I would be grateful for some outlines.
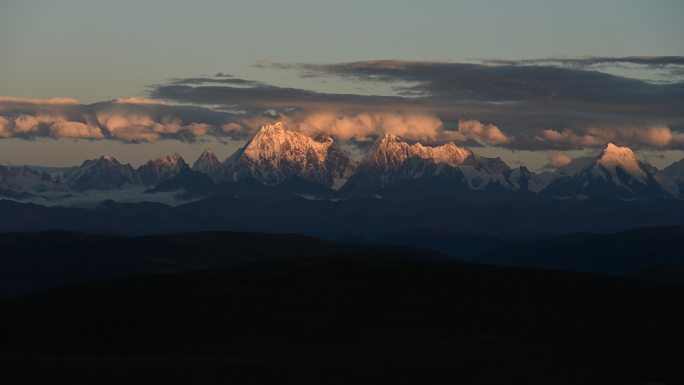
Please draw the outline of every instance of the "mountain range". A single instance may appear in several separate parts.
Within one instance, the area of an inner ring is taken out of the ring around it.
[[[631,149],[610,143],[598,155],[574,159],[571,163],[552,172],[534,173],[523,166],[512,168],[499,158],[487,158],[452,142],[437,146],[411,143],[395,135],[387,134],[378,138],[359,162],[351,158],[334,139],[328,136],[311,136],[289,129],[281,122],[263,126],[252,139],[221,163],[212,150],[205,150],[191,166],[177,153],[149,161],[136,169],[109,156],[84,161],[81,165],[58,172],[42,172],[28,166],[14,167],[0,166],[0,196],[18,200],[58,202],[60,197],[71,197],[88,192],[96,196],[106,196],[107,191],[134,189],[148,193],[133,200],[147,201],[152,193],[168,192],[177,200],[190,200],[219,195],[241,195],[267,190],[275,194],[295,194],[321,198],[347,198],[355,196],[371,196],[411,198],[440,195],[475,195],[481,191],[498,197],[508,195],[584,199],[597,196],[624,199],[649,198],[681,198],[684,187],[684,160],[677,162],[661,171],[639,160]]]

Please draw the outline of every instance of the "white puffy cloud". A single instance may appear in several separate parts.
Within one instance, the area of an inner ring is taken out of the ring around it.
[[[97,139],[103,139],[104,136],[100,128],[83,123],[74,121],[67,121],[62,119],[58,119],[51,122],[50,128],[51,136],[59,138],[74,138]]]
[[[261,126],[273,123],[276,118],[259,115],[250,115],[248,116],[242,116],[231,121],[221,125],[222,132],[226,135],[238,138],[244,138],[256,132]]]
[[[168,105],[157,99],[131,98],[123,98],[108,102],[84,105],[71,98],[31,99],[0,96],[0,138],[27,138],[49,137],[56,138],[111,139],[127,142],[150,142],[168,138],[189,141],[207,135],[226,135],[216,128],[233,115],[200,108],[174,106]]]
[[[137,114],[113,114],[106,112],[97,113],[97,120],[107,131],[112,137],[118,139],[129,142],[144,141],[157,141],[161,135],[153,129],[155,122],[150,116]]]
[[[206,135],[213,130],[213,126],[203,123],[192,123],[187,126],[187,129],[193,136],[198,137],[204,136]]]
[[[394,113],[390,112],[362,113],[346,115],[338,112],[314,112],[308,114],[282,117],[286,125],[304,133],[312,135],[323,133],[344,140],[353,140],[366,141],[383,134],[388,133],[398,135],[410,140],[425,140],[430,141],[446,139],[443,122],[434,115],[415,113]]]
[[[98,139],[114,139],[126,142],[151,142],[167,137],[189,140],[213,133],[214,127],[210,124],[193,122],[185,126],[180,118],[167,114],[160,119],[156,119],[150,115],[100,112],[93,118],[86,115],[82,121],[76,120],[71,120],[65,116],[55,114],[39,113],[35,115],[23,113],[17,116],[0,116],[0,138],[21,137],[21,138],[36,137]]]
[[[458,132],[465,137],[472,139],[485,144],[497,146],[506,144],[512,141],[511,137],[505,134],[496,126],[492,124],[483,124],[482,122],[475,120],[461,120],[458,124]]]
[[[0,137],[7,138],[17,136],[23,137],[28,135],[31,136],[42,136],[58,138],[75,138],[98,139],[105,138],[99,127],[77,121],[68,120],[62,116],[46,114],[30,115],[26,114],[22,114],[14,118],[0,116]]]
[[[185,125],[181,119],[172,115],[165,115],[160,119],[154,119],[151,115],[137,114],[124,114],[117,112],[113,113],[109,112],[100,112],[96,114],[97,120],[102,127],[105,128],[110,137],[127,142],[152,142],[167,137],[183,139],[190,139],[207,135],[213,132],[214,127],[208,124],[195,122]]]
[[[48,123],[50,119],[46,116],[40,116],[42,115],[35,116],[23,114],[14,119],[14,132],[19,133],[28,133],[37,131],[41,123]]]
[[[0,116],[0,138],[7,138],[12,136],[12,133],[10,129],[10,120],[2,116]]]
[[[571,121],[561,129],[542,129],[521,127],[514,121],[503,121],[505,130],[496,125],[496,119],[483,123],[481,114],[455,109],[430,109],[428,105],[411,105],[404,102],[399,108],[386,101],[378,105],[361,100],[316,104],[315,94],[306,93],[304,107],[296,105],[269,109],[249,108],[212,109],[196,106],[167,104],[163,99],[121,98],[108,102],[84,105],[71,98],[32,99],[0,96],[0,138],[27,138],[40,137],[98,139],[111,139],[127,142],[150,142],[165,139],[192,141],[204,136],[248,138],[261,126],[282,119],[288,127],[311,135],[326,134],[341,140],[368,141],[388,132],[410,140],[426,142],[454,141],[460,144],[473,140],[489,146],[514,149],[559,150],[574,148],[600,148],[611,142],[637,149],[684,149],[684,135],[663,124],[646,124],[639,122],[627,125],[597,123],[592,125]],[[476,118],[458,120],[460,114]],[[543,127],[554,127],[545,121]],[[294,91],[281,90],[285,93]]]

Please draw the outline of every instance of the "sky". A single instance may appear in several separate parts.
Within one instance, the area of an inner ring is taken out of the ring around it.
[[[301,130],[330,132],[345,140],[364,142],[387,130],[424,142],[455,140],[458,144],[482,145],[476,151],[540,169],[560,152],[575,155],[592,152],[610,140],[632,147],[658,167],[681,157],[683,109],[684,1],[338,1],[193,1],[67,1],[1,0],[0,9],[0,135],[0,163],[69,166],[106,152],[134,165],[175,150],[191,161],[208,145],[225,157],[242,144],[260,123],[276,117]]]

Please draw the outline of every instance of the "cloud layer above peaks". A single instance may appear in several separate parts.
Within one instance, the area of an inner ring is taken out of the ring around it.
[[[392,96],[348,93],[330,93],[298,88],[280,87],[223,74],[176,79],[150,87],[149,98],[127,98],[86,105],[69,98],[35,99],[0,97],[0,137],[32,138],[37,137],[100,139],[108,138],[128,142],[153,141],[164,139],[191,141],[207,136],[245,139],[263,124],[283,119],[290,128],[313,134],[323,133],[345,140],[366,141],[384,133],[392,133],[413,140],[432,142],[452,140],[459,143],[478,142],[485,145],[524,150],[557,150],[604,147],[609,141],[635,148],[662,149],[684,149],[684,83],[676,76],[684,72],[684,59],[680,57],[631,57],[627,58],[591,58],[514,61],[491,60],[477,63],[422,62],[388,60],[327,64],[292,64],[262,63],[257,66],[272,71],[287,71],[314,81],[350,82],[369,85],[380,84],[395,91]],[[665,81],[629,76],[634,67],[673,74]],[[616,64],[630,67],[624,77],[619,70],[604,70]]]

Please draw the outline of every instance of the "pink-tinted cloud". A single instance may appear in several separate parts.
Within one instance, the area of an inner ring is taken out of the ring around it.
[[[395,113],[387,112],[348,114],[336,112],[314,112],[314,113],[289,116],[283,116],[286,125],[297,130],[310,135],[321,134],[326,134],[342,140],[351,140],[366,141],[383,134],[388,133],[398,135],[410,140],[416,140],[433,141],[446,139],[443,122],[434,115],[411,113]]]
[[[129,142],[142,141],[157,141],[161,135],[153,130],[154,121],[151,117],[144,115],[134,115],[112,114],[103,112],[97,114],[97,119],[100,125],[102,125],[112,137],[118,139]]]
[[[168,139],[191,141],[207,136],[247,139],[263,125],[282,119],[291,129],[310,134],[327,134],[339,140],[369,141],[387,132],[412,140],[424,142],[454,141],[462,145],[472,140],[489,146],[549,151],[576,148],[600,148],[611,142],[635,148],[666,149],[684,148],[684,135],[663,124],[647,124],[637,121],[631,124],[591,123],[573,120],[559,125],[535,115],[537,109],[525,114],[544,128],[525,127],[515,120],[506,120],[505,114],[522,107],[517,103],[497,104],[495,110],[504,111],[503,115],[491,119],[478,108],[469,109],[457,104],[452,105],[415,98],[378,98],[355,95],[318,94],[312,91],[286,89],[261,85],[257,87],[233,89],[227,94],[224,87],[198,87],[198,91],[220,101],[233,103],[220,110],[197,106],[168,104],[164,99],[122,98],[107,102],[84,105],[71,98],[35,99],[0,97],[0,137],[60,137],[94,139],[111,139],[127,142],[146,142]]]
[[[165,105],[167,104],[164,100],[160,99],[155,99],[135,97],[126,97],[124,98],[118,98],[114,100],[115,103],[120,104],[131,104],[152,105]]]
[[[475,120],[463,120],[458,122],[458,132],[464,136],[482,143],[495,146],[503,145],[512,141],[511,137],[505,134],[496,126],[492,124],[483,124],[482,122]]]
[[[666,148],[674,146],[681,146],[684,142],[684,135],[672,131],[669,127],[661,125],[654,125],[646,127],[632,127],[628,126],[616,127],[590,127],[582,129],[565,129],[561,131],[550,129],[544,130],[541,135],[534,138],[538,141],[579,147],[600,148],[611,142],[634,147],[662,148]]]
[[[82,122],[67,120],[63,116],[46,114],[30,115],[26,114],[22,114],[13,119],[6,117],[0,117],[0,137],[8,138],[15,136],[23,137],[27,135],[34,136],[41,136],[57,138],[70,138],[101,139],[105,137],[99,127]]]
[[[193,136],[200,137],[204,136],[208,134],[213,130],[213,126],[203,123],[191,123],[186,127],[187,129]]]
[[[227,135],[232,137],[243,138],[254,134],[258,129],[264,125],[274,123],[277,119],[277,118],[260,115],[253,116],[246,116],[237,118],[222,125],[221,128],[222,132]]]
[[[19,133],[26,133],[37,132],[41,123],[49,123],[50,117],[42,115],[35,116],[23,114],[14,119],[14,132]]]
[[[555,168],[559,168],[564,166],[568,164],[572,161],[572,157],[566,154],[557,152],[551,152],[548,154],[549,158],[549,165]]]
[[[99,127],[95,127],[84,123],[73,121],[69,121],[58,119],[53,121],[50,128],[51,136],[58,138],[71,138],[94,139],[103,139],[104,135]]]
[[[100,112],[96,114],[98,123],[106,130],[110,137],[127,142],[147,142],[156,141],[165,137],[182,138],[180,137],[189,138],[205,136],[213,132],[214,127],[208,124],[195,122],[185,125],[181,119],[172,115],[166,115],[159,119],[154,119],[151,115],[137,114],[128,114],[105,112]]]
[[[175,139],[189,141],[208,135],[226,135],[217,128],[233,115],[200,108],[167,105],[158,100],[139,98],[124,98],[113,101],[88,105],[79,104],[75,99],[66,98],[34,99],[0,97],[0,138],[16,137],[25,139],[38,137],[96,139],[111,139],[127,142],[148,142],[164,139]]]
[[[7,138],[12,136],[12,133],[10,129],[10,122],[7,118],[0,116],[0,138]]]

